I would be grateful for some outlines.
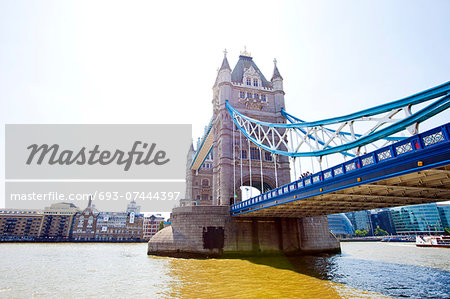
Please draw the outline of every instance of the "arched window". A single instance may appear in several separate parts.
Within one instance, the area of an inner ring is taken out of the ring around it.
[[[202,186],[209,186],[209,180],[205,179],[203,179],[202,182]]]
[[[247,85],[251,86],[251,78],[247,78],[247,79],[246,81]]]
[[[80,216],[79,218],[78,227],[83,227],[84,221],[84,216]]]

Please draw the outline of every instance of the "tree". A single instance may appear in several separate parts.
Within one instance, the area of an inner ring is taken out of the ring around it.
[[[164,227],[164,221],[161,221],[159,225],[158,231],[162,230]]]
[[[375,236],[383,236],[388,235],[388,232],[384,230],[380,229],[380,228],[378,225],[374,233]]]
[[[444,230],[447,235],[450,235],[450,229],[446,227],[445,226]]]
[[[361,237],[367,236],[369,234],[367,230],[356,230],[355,233],[356,236]]]

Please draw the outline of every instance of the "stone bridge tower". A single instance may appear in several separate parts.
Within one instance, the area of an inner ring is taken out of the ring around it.
[[[225,50],[224,58],[213,87],[213,131],[214,135],[213,148],[214,153],[213,166],[213,205],[227,205],[231,203],[240,201],[242,197],[239,186],[252,186],[260,190],[266,191],[290,182],[290,170],[288,158],[284,156],[274,156],[269,152],[260,149],[246,139],[244,135],[240,135],[239,131],[235,130],[233,143],[233,123],[225,105],[227,101],[241,113],[257,120],[273,123],[285,123],[286,119],[281,115],[281,109],[285,107],[283,84],[283,79],[274,60],[274,69],[272,78],[269,82],[259,69],[248,52],[242,51],[234,68],[230,69]]]
[[[283,156],[275,158],[268,152],[261,151],[236,131],[226,106],[226,101],[243,114],[255,119],[272,123],[284,123],[286,119],[280,114],[284,104],[283,79],[280,74],[275,61],[273,76],[268,82],[249,54],[243,51],[233,70],[229,65],[226,52],[213,88],[213,117],[204,139],[205,145],[197,147],[197,153],[191,148],[188,155],[187,170],[187,187],[186,200],[195,200],[195,204],[174,208],[171,215],[172,225],[160,231],[149,241],[148,254],[171,256],[191,257],[199,255],[210,257],[269,254],[279,253],[286,254],[295,254],[309,252],[340,252],[339,242],[329,231],[326,216],[305,218],[247,217],[231,217],[228,205],[234,201],[241,201],[240,186],[252,186],[265,191],[290,182],[290,171],[288,158]],[[194,160],[196,170],[190,168]],[[212,147],[212,153],[206,154]],[[202,155],[197,160],[197,154]],[[212,179],[212,186],[208,183]]]

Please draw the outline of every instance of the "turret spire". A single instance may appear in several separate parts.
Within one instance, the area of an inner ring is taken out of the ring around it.
[[[277,67],[277,62],[276,58],[273,60],[274,64],[274,68],[273,75],[271,81],[273,82],[274,79],[279,78],[282,80],[283,80],[282,76],[281,76],[279,71]]]
[[[224,58],[221,66],[219,70],[219,71],[223,69],[229,69],[231,72],[231,69],[228,62],[227,58],[226,54],[227,56],[227,51],[228,50],[224,49]]]

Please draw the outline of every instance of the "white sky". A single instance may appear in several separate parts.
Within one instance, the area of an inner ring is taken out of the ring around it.
[[[450,1],[222,1],[12,1],[0,0],[0,115],[2,124],[11,123],[193,123],[194,141],[200,136],[211,115],[212,86],[223,56],[223,49],[227,47],[229,63],[233,68],[245,44],[267,79],[272,76],[273,58],[277,57],[279,70],[284,78],[287,111],[307,121],[345,114],[401,98],[450,80]],[[4,125],[0,130],[0,167],[4,169]],[[449,122],[450,115],[447,111],[424,128]],[[1,184],[0,194],[5,193]]]

